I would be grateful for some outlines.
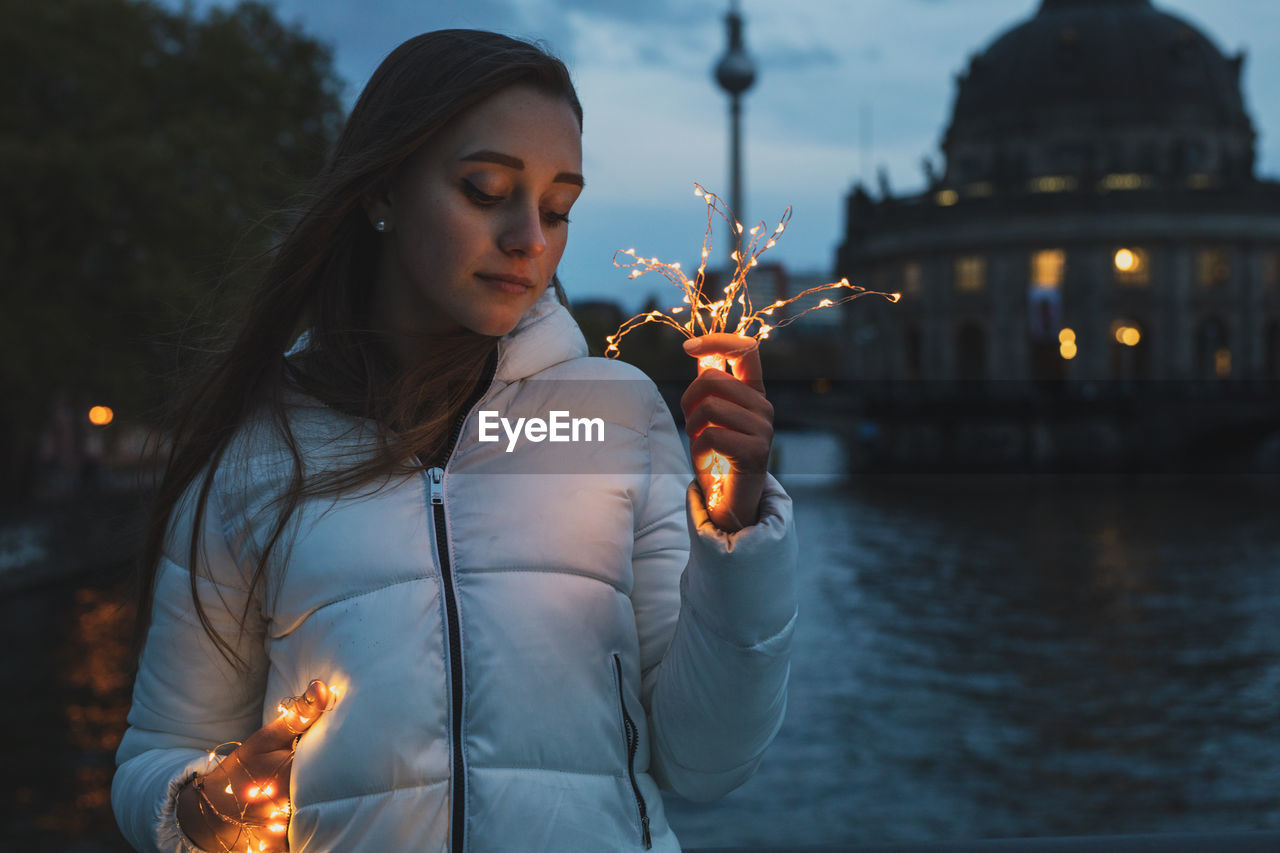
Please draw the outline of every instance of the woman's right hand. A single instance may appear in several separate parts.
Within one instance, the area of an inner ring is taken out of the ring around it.
[[[206,851],[249,850],[276,853],[288,850],[287,829],[291,811],[288,797],[294,746],[297,738],[310,727],[331,704],[332,693],[324,682],[312,681],[305,693],[276,719],[260,728],[221,761],[217,768],[181,789],[177,804],[179,824],[190,840]]]

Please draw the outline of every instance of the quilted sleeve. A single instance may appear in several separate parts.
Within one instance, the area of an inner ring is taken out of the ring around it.
[[[794,575],[797,547],[791,501],[775,478],[768,476],[757,523],[731,534],[718,529],[708,517],[701,491],[689,467],[682,440],[665,405],[660,402],[650,425],[651,484],[645,505],[641,508],[633,554],[633,602],[639,634],[643,691],[652,742],[650,771],[660,786],[693,801],[716,799],[749,779],[782,723],[786,705],[790,644],[796,617]]]
[[[117,767],[112,786],[112,806],[123,835],[138,851],[188,851],[176,821],[175,800],[178,787],[193,771],[206,771],[209,751],[221,743],[242,740],[261,726],[267,661],[264,649],[265,621],[256,602],[250,603],[244,632],[238,624],[248,602],[245,563],[237,561],[228,545],[228,532],[216,488],[211,490],[201,526],[201,545],[197,567],[190,566],[188,556],[194,529],[194,500],[201,478],[176,506],[156,575],[152,616],[138,670],[126,732],[117,753]],[[243,671],[232,666],[221,655],[199,622],[192,600],[189,575],[194,570],[198,578],[201,603],[215,630],[246,660]]]

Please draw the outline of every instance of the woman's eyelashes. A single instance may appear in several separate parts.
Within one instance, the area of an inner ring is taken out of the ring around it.
[[[468,180],[462,179],[461,186],[463,193],[476,205],[482,207],[494,207],[506,200],[506,196],[487,193]],[[542,214],[544,220],[548,226],[554,227],[568,224],[570,220],[567,212],[563,213],[552,210],[545,210]]]
[[[495,205],[503,200],[503,196],[487,194],[469,180],[463,179],[461,183],[462,190],[467,197],[475,203],[481,206],[491,206]]]

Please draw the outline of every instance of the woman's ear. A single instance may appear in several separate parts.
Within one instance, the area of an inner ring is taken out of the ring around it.
[[[378,231],[383,232],[391,230],[394,224],[392,205],[390,197],[389,186],[384,182],[380,182],[362,197],[362,203],[370,224]]]

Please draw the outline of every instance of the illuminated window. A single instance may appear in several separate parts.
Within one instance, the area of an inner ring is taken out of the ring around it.
[[[1029,187],[1032,192],[1039,193],[1051,193],[1073,191],[1077,186],[1077,181],[1074,177],[1067,175],[1051,175],[1034,178],[1030,182]]]
[[[1220,249],[1206,249],[1199,252],[1197,262],[1197,279],[1200,286],[1209,288],[1223,286],[1229,281],[1231,273],[1230,262],[1227,252]]]
[[[1033,254],[1031,260],[1031,270],[1032,282],[1035,287],[1042,289],[1056,289],[1061,286],[1064,275],[1066,256],[1063,250],[1054,249],[1038,251]]]
[[[1149,255],[1144,249],[1132,247],[1122,247],[1116,251],[1113,257],[1113,267],[1116,281],[1121,284],[1130,285],[1147,285],[1150,281],[1150,260]]]
[[[1128,347],[1135,347],[1142,341],[1141,329],[1134,322],[1117,320],[1111,325],[1111,334],[1116,343]]]
[[[1113,173],[1105,176],[1100,183],[1103,189],[1111,191],[1120,191],[1141,189],[1147,185],[1148,179],[1144,175],[1136,173]]]
[[[958,291],[971,293],[980,292],[986,287],[986,260],[983,256],[973,255],[958,257],[955,262],[954,272],[955,286]]]
[[[1059,350],[1060,354],[1064,360],[1070,360],[1075,358],[1078,352],[1078,346],[1075,331],[1070,328],[1063,328],[1059,333]]]
[[[1217,317],[1207,317],[1199,323],[1196,346],[1198,369],[1198,376],[1203,379],[1226,378],[1232,374],[1232,356],[1230,343],[1226,326],[1222,319]]]
[[[1232,363],[1231,352],[1228,348],[1219,348],[1214,353],[1214,365],[1215,375],[1219,378],[1228,378],[1231,374]]]
[[[1141,323],[1131,317],[1121,317],[1113,321],[1110,326],[1110,334],[1109,359],[1112,378],[1127,382],[1146,377],[1148,373],[1147,352],[1148,344]]]
[[[918,296],[922,288],[922,273],[920,264],[917,262],[907,262],[903,264],[901,272],[902,278],[902,291],[909,296]]]

